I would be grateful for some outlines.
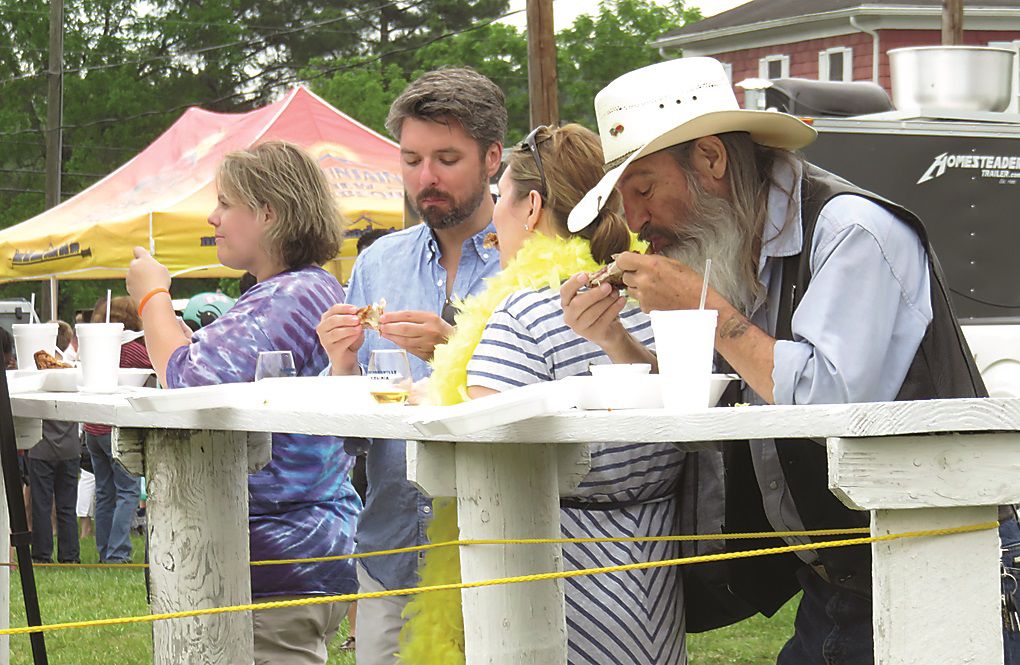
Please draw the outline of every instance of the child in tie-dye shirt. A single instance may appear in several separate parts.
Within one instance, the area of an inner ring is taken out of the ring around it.
[[[217,176],[218,204],[208,219],[215,233],[218,258],[224,265],[254,274],[258,281],[226,314],[191,336],[177,324],[169,295],[170,278],[167,269],[138,247],[127,278],[129,292],[139,305],[149,354],[164,385],[172,388],[253,380],[259,352],[290,350],[299,376],[316,375],[328,364],[314,331],[321,312],[345,298],[337,279],[316,266],[337,256],[342,236],[339,213],[322,170],[299,147],[275,141],[226,156]],[[303,558],[352,553],[356,521],[362,505],[347,478],[354,459],[345,453],[340,438],[274,433],[271,463],[249,478],[249,525],[251,560]],[[325,664],[326,647],[338,628],[347,606],[346,602],[253,612],[256,663]],[[252,567],[252,596],[272,599],[353,593],[357,587],[354,565],[348,560],[309,564]]]

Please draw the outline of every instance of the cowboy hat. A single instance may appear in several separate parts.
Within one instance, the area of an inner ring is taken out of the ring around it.
[[[588,226],[597,216],[624,171],[634,161],[662,149],[707,136],[736,131],[748,132],[755,142],[766,146],[791,150],[802,148],[814,140],[816,131],[794,116],[777,112],[740,109],[727,74],[718,60],[705,57],[693,57],[666,61],[641,68],[619,76],[595,96],[595,109],[607,172],[597,185],[577,204],[568,217],[568,230],[576,232]]]

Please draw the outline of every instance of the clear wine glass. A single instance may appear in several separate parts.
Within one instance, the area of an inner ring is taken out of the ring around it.
[[[296,369],[291,351],[269,351],[267,352],[260,352],[257,361],[255,376],[255,382],[265,378],[288,377],[292,377],[296,376]]]
[[[380,404],[402,404],[406,402],[412,385],[412,380],[409,361],[406,351],[402,349],[383,349],[371,351],[369,360],[367,374],[372,380],[370,391],[373,398]]]

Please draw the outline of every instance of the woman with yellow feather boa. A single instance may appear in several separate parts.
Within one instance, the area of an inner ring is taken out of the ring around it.
[[[578,124],[557,128],[539,127],[509,154],[507,169],[499,182],[500,199],[493,214],[504,269],[489,281],[485,291],[463,302],[453,338],[435,351],[429,389],[434,403],[451,404],[532,383],[589,373],[589,365],[614,362],[601,348],[576,334],[565,324],[558,294],[561,283],[578,272],[593,272],[633,242],[617,205],[608,205],[598,221],[574,236],[565,229],[568,212],[602,176],[602,153],[598,136]],[[686,662],[683,589],[678,568],[667,568],[579,577],[565,580],[569,664],[673,665]],[[565,498],[561,506],[562,535],[567,538],[646,537],[674,534],[678,520],[677,489],[685,455],[671,444],[590,444],[591,470],[580,485],[578,497]],[[407,606],[409,620],[401,637],[400,660],[417,665],[450,665],[464,662],[463,629],[459,591],[419,594]],[[672,542],[564,544],[562,553],[567,570],[679,558],[679,544]],[[422,586],[458,581],[460,565],[455,547],[429,551],[420,570]],[[436,503],[429,535],[432,543],[457,539],[456,507],[448,501]],[[649,318],[630,303],[619,316],[625,328],[647,347],[653,345]]]

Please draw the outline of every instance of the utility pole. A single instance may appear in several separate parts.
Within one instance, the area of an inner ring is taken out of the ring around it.
[[[964,0],[943,0],[942,19],[942,45],[961,45],[964,43],[963,38],[963,14]]]
[[[63,41],[64,21],[63,0],[50,0],[49,68],[48,75],[47,123],[46,140],[46,207],[51,208],[59,204],[61,199],[62,141],[62,126]]]
[[[543,124],[553,126],[559,125],[558,94],[557,90],[558,80],[556,69],[556,50],[553,20],[553,9],[552,0],[527,0],[528,71],[529,75],[530,119],[532,127]]]

